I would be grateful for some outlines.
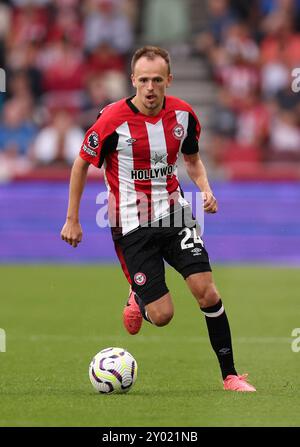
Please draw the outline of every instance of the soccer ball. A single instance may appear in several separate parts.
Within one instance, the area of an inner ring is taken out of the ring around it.
[[[89,378],[95,390],[101,393],[123,393],[129,391],[135,382],[137,377],[137,363],[133,356],[129,352],[124,349],[116,347],[109,347],[111,348],[104,349],[96,354],[92,360],[89,367]]]

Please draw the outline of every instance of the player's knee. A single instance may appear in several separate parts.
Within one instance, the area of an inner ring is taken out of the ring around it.
[[[153,324],[160,327],[167,325],[172,319],[174,314],[172,309],[168,309],[170,310],[162,310],[152,311],[150,315],[148,316],[150,317]]]
[[[220,300],[220,296],[214,284],[215,283],[208,283],[210,284],[203,285],[199,291],[198,292],[197,297],[200,307],[204,308],[209,307],[214,305]]]

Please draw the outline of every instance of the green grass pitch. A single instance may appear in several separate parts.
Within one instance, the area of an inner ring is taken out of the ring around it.
[[[6,353],[0,353],[0,426],[98,426],[102,427],[131,426],[158,427],[195,426],[300,426],[300,354],[291,350],[292,330],[300,326],[299,271],[295,269],[256,267],[215,267],[214,275],[230,320],[236,364],[239,373],[249,372],[249,381],[257,387],[257,393],[235,393],[223,391],[217,360],[210,347],[204,318],[180,276],[172,270],[167,270],[167,281],[175,303],[175,317],[168,326],[160,329],[145,323],[140,334],[133,336],[127,335],[122,325],[122,310],[128,291],[127,285],[119,266],[4,266],[0,267],[1,289],[0,327],[6,330]],[[138,362],[138,376],[135,386],[126,395],[99,395],[93,390],[88,377],[88,366],[95,352],[110,346],[124,347],[132,353]]]

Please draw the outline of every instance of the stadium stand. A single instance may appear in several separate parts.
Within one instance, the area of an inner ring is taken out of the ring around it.
[[[169,93],[182,97],[192,104],[199,116],[204,129],[201,150],[212,179],[257,180],[300,180],[300,94],[291,90],[293,68],[300,67],[300,0],[185,0],[158,1],[150,0],[10,0],[0,2],[0,65],[5,68],[7,76],[7,93],[1,93],[0,154],[0,181],[27,179],[67,179],[71,164],[78,150],[83,134],[94,121],[99,110],[107,104],[131,93],[128,81],[130,54],[135,47],[149,43],[161,44],[171,50],[175,82]],[[97,174],[92,168],[89,173],[92,178]],[[171,25],[166,28],[159,24],[167,22]]]
[[[300,4],[299,0],[285,1],[241,1],[212,0],[205,2],[207,8],[207,19],[204,26],[196,32],[195,49],[200,58],[208,62],[218,97],[213,96],[210,122],[211,128],[211,136],[207,151],[214,167],[226,178],[243,180],[300,180],[300,129],[299,125],[300,95],[291,88],[293,80],[292,73],[293,69],[300,66],[300,45],[299,22]]]

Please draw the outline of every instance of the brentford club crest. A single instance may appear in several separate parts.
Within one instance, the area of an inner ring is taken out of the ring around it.
[[[181,140],[183,138],[184,134],[184,128],[181,124],[177,124],[173,129],[172,134],[173,132],[173,136],[177,139]]]
[[[146,275],[144,273],[140,272],[139,272],[134,275],[134,281],[137,285],[141,286],[145,284],[146,280]]]

